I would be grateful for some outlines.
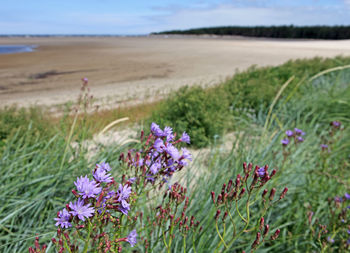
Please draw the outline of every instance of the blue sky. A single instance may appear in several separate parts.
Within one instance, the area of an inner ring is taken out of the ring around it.
[[[0,34],[146,34],[152,32],[175,29],[185,29],[189,28],[228,25],[281,25],[285,24],[304,25],[350,25],[350,0],[211,0],[207,1],[197,0],[149,0],[143,1],[123,0],[1,0],[0,7]]]

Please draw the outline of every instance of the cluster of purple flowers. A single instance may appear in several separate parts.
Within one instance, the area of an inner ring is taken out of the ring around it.
[[[146,141],[143,140],[143,131],[141,135],[141,142],[145,144],[143,148],[132,157],[132,150],[129,151],[126,159],[122,153],[120,159],[128,166],[127,170],[132,172],[133,177],[126,180],[127,175],[123,175],[120,184],[117,184],[110,173],[111,169],[110,164],[103,162],[97,164],[92,172],[92,179],[86,175],[78,177],[74,183],[76,188],[71,191],[76,196],[76,200],[67,204],[65,208],[57,213],[56,224],[59,230],[72,228],[83,227],[98,220],[105,221],[109,220],[115,222],[115,226],[120,226],[119,221],[120,216],[116,216],[111,211],[117,211],[121,215],[128,215],[131,207],[132,199],[135,199],[136,194],[132,190],[133,183],[139,185],[144,182],[144,188],[148,182],[154,184],[157,179],[163,180],[162,184],[168,180],[172,176],[174,172],[179,171],[191,161],[192,157],[189,151],[183,147],[179,150],[175,145],[179,143],[190,143],[190,136],[184,131],[180,138],[176,139],[176,135],[170,127],[166,127],[162,130],[157,124],[152,123],[151,128],[151,132]],[[106,239],[105,243],[106,249],[121,242],[129,242],[133,247],[136,243],[137,232],[133,229],[127,237],[117,239],[113,242]],[[62,242],[55,243],[62,249]]]
[[[96,166],[92,173],[94,179],[90,180],[87,175],[79,177],[77,179],[74,183],[77,188],[71,191],[77,198],[76,202],[71,202],[62,210],[58,212],[55,225],[62,228],[67,229],[71,227],[73,222],[78,223],[80,221],[84,222],[88,219],[92,219],[97,216],[105,213],[112,209],[116,210],[127,216],[130,209],[129,199],[131,194],[132,194],[131,181],[128,181],[125,185],[120,184],[117,191],[111,190],[112,187],[117,185],[110,173],[111,169],[110,164],[102,162]],[[132,246],[136,244],[136,230],[133,230],[128,237],[128,241]]]
[[[290,130],[287,130],[285,133],[287,137],[280,141],[283,146],[287,146],[290,143],[291,139],[294,139],[295,143],[299,143],[304,141],[304,139],[305,138],[301,137],[305,135],[305,132],[300,129],[296,128],[294,128],[294,131]]]
[[[163,130],[156,123],[152,123],[151,128],[151,132],[147,139],[144,149],[139,152],[141,153],[136,153],[135,158],[128,157],[125,161],[129,161],[130,165],[140,168],[144,170],[148,181],[152,183],[158,178],[161,178],[165,181],[171,177],[175,171],[180,171],[183,167],[188,165],[188,161],[192,161],[192,154],[183,146],[180,151],[175,145],[179,143],[190,143],[190,137],[185,131],[179,139],[175,140],[176,136],[171,127],[166,126]]]

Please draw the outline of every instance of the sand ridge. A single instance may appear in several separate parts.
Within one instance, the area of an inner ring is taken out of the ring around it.
[[[303,58],[310,58],[316,56],[332,57],[338,55],[350,56],[350,40],[339,41],[303,40],[299,41],[281,40],[271,40],[235,38],[220,38],[172,36],[147,36],[143,37],[59,37],[37,38],[0,38],[0,44],[18,44],[39,45],[36,52],[0,55],[0,107],[16,103],[20,106],[39,105],[52,106],[76,99],[80,89],[80,78],[88,77],[92,93],[102,104],[115,107],[124,102],[132,100],[136,101],[152,98],[156,99],[184,85],[214,85],[234,74],[236,70],[243,70],[254,64],[259,66],[278,65],[290,59]]]

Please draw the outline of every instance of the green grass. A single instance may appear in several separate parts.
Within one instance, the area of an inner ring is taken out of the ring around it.
[[[258,77],[264,80],[259,84],[274,87],[265,106],[249,102],[253,97],[246,100],[241,94],[242,107],[231,109],[225,118],[221,118],[227,105],[216,100],[215,88],[204,90],[197,88],[182,90],[183,96],[190,94],[187,100],[180,101],[181,96],[170,103],[174,113],[179,112],[178,117],[182,117],[181,112],[189,111],[192,107],[185,103],[193,103],[199,106],[187,114],[189,123],[184,119],[184,127],[191,128],[193,123],[199,128],[206,123],[214,135],[222,131],[214,124],[226,120],[228,125],[238,126],[243,135],[237,134],[230,153],[222,150],[220,144],[212,145],[209,154],[194,162],[184,173],[183,181],[188,188],[191,199],[189,210],[203,226],[203,231],[194,241],[197,252],[214,252],[219,240],[214,225],[215,210],[211,204],[210,191],[220,191],[221,185],[242,171],[242,162],[250,162],[261,165],[267,164],[278,170],[275,178],[268,183],[269,187],[275,187],[280,191],[285,187],[290,188],[286,198],[265,215],[266,222],[274,229],[281,228],[280,237],[273,243],[264,243],[257,252],[320,252],[320,247],[307,222],[307,211],[314,211],[313,223],[318,219],[321,224],[329,224],[332,218],[327,207],[327,199],[344,194],[350,187],[350,132],[349,128],[350,120],[350,70],[344,70],[324,75],[311,82],[304,81],[297,88],[293,82],[284,90],[269,114],[269,106],[283,83],[275,80],[270,82],[255,72],[257,79],[251,82],[258,86]],[[133,146],[121,146],[117,144],[111,147],[100,146],[96,155],[91,160],[87,160],[85,148],[72,148],[66,143],[73,139],[80,144],[88,135],[88,127],[81,125],[84,121],[78,121],[70,138],[70,127],[65,127],[55,134],[37,130],[33,136],[32,128],[39,122],[35,119],[30,123],[24,120],[18,123],[18,127],[6,137],[0,156],[0,200],[0,252],[24,252],[32,245],[36,234],[40,235],[41,241],[49,244],[49,252],[54,251],[49,242],[55,230],[53,217],[74,196],[70,193],[76,176],[87,174],[97,161],[108,161],[114,170],[115,181],[120,181],[118,156],[121,151]],[[285,130],[297,127],[306,131],[305,141],[296,147],[292,147],[290,156],[284,161],[280,142]],[[325,142],[329,127],[329,123],[334,120],[340,120],[345,127],[337,136],[339,140],[331,144],[331,153],[326,155],[321,153],[320,144]],[[246,233],[232,246],[231,251],[248,251],[255,237],[255,233]],[[183,238],[176,234],[173,244],[173,252],[182,252]],[[150,239],[154,247],[153,252],[160,252],[165,248],[162,244]],[[187,252],[193,252],[192,239],[188,237]],[[144,218],[152,212],[144,205]],[[259,219],[258,213],[252,212],[252,220]],[[213,93],[213,104],[205,99]],[[226,229],[228,234],[232,232],[232,226],[228,225]],[[234,220],[238,221],[238,214],[233,210]],[[226,89],[227,82],[216,89]],[[285,81],[290,77],[286,74],[280,79]],[[143,252],[142,243],[135,248]],[[148,227],[142,234],[149,234]],[[244,79],[239,84],[243,85]]]
[[[350,64],[350,58],[337,57],[335,58],[325,59],[319,58],[289,61],[282,65],[274,67],[252,67],[245,71],[236,73],[233,78],[215,87],[207,89],[199,87],[183,88],[164,101],[153,113],[149,121],[159,122],[162,126],[171,124],[177,132],[187,131],[192,137],[192,143],[194,147],[201,147],[209,145],[213,140],[227,131],[237,130],[241,128],[240,124],[235,120],[230,120],[238,115],[238,120],[242,115],[242,110],[256,114],[268,107],[281,87],[289,78],[294,77],[293,81],[288,85],[286,90],[283,95],[289,94],[302,82],[322,71],[331,68]],[[306,93],[302,88],[296,90],[293,94],[294,98],[303,95]]]

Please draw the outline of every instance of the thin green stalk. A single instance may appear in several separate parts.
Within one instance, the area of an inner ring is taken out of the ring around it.
[[[186,236],[184,236],[183,239],[183,252],[186,253]]]
[[[224,239],[221,235],[220,231],[219,231],[217,222],[216,220],[215,228],[216,226],[216,231],[221,241],[224,245],[227,250],[228,248],[228,247],[224,240]],[[217,252],[217,250],[221,244],[218,244],[217,248],[216,246],[216,251],[214,252]]]
[[[85,253],[89,252],[88,251],[89,244],[91,233],[91,225],[92,225],[89,219],[88,222],[89,220],[88,225],[88,233],[87,237],[85,241],[85,245],[83,251]]]

